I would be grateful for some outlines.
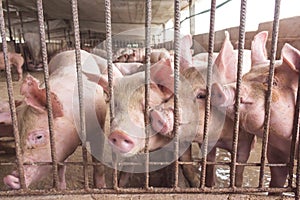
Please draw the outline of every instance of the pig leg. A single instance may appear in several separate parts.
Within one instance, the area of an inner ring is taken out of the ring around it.
[[[21,81],[22,79],[23,69],[22,71],[22,66],[18,66],[16,67],[18,74],[18,81]]]
[[[58,173],[59,183],[59,187],[61,190],[65,190],[66,188],[65,171],[66,173],[66,165],[58,165]]]
[[[199,187],[200,185],[200,174],[197,166],[191,165],[182,165],[183,173],[185,177],[188,181],[190,186],[193,187]],[[186,162],[190,162],[192,161],[191,152],[191,147],[189,147],[180,158],[180,161]]]
[[[288,173],[288,167],[270,167],[271,175],[270,187],[283,187],[286,181],[286,180]],[[276,148],[270,145],[268,145],[268,149],[267,154],[269,163],[287,163],[289,159],[289,155],[286,154],[280,151]]]
[[[96,188],[104,188],[106,187],[105,174],[105,166],[103,165],[96,165],[96,167],[95,165],[93,169],[94,171],[93,178],[94,184]],[[92,157],[93,162],[99,162],[96,158]]]
[[[127,183],[128,183],[130,178],[132,174],[132,173],[130,173],[122,171],[121,173],[120,171],[119,182],[119,187],[125,187]],[[134,171],[134,167],[130,167],[132,168],[131,170],[132,172]]]
[[[245,163],[248,161],[250,154],[250,152],[255,142],[255,136],[244,131],[240,130],[239,137],[238,147],[237,156],[237,162],[241,163]],[[238,166],[236,167],[235,186],[240,187],[241,187],[243,182],[243,178],[244,166]]]
[[[215,185],[215,165],[207,165],[206,170],[206,180],[205,184],[207,187],[211,187]],[[213,147],[207,155],[207,161],[211,162],[215,162],[216,156],[216,147]]]

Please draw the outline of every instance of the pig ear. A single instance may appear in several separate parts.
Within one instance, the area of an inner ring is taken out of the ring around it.
[[[27,104],[39,110],[43,110],[45,109],[47,105],[46,94],[46,90],[44,89],[40,89],[38,85],[39,81],[30,75],[27,75],[26,79],[24,80],[22,85],[21,86],[20,93],[26,98],[24,99]],[[54,118],[63,116],[63,107],[58,98],[57,95],[52,92],[50,94],[51,98],[53,115]]]
[[[300,69],[300,51],[295,48],[287,43],[283,46],[282,51],[282,56],[283,62],[284,62],[294,70],[296,70],[298,73]]]
[[[152,81],[158,85],[160,85],[167,88],[172,91],[173,91],[174,86],[173,75],[173,69],[171,61],[168,57],[168,59],[162,58],[161,60],[151,66],[150,71],[150,77]]]
[[[216,58],[214,65],[215,69],[219,75],[221,77],[225,77],[224,83],[228,83],[236,81],[236,77],[237,61],[235,52],[233,46],[230,41],[228,32],[225,32],[225,39],[223,43],[222,47],[217,57]]]
[[[183,36],[180,41],[180,71],[183,71],[188,68],[192,66],[192,55],[191,51],[192,43],[193,43],[192,36],[188,34],[188,35]]]
[[[109,93],[108,88],[108,83],[107,68],[106,70],[102,75],[101,73],[100,78],[97,74],[97,76],[94,77],[96,77],[98,81],[98,85],[100,85],[106,93]],[[117,66],[117,65],[112,64],[114,65],[112,65],[113,69],[113,86],[115,83],[115,78],[119,78],[124,76],[123,75]],[[89,79],[93,81],[93,80],[89,78]]]
[[[268,32],[266,31],[262,31],[255,36],[253,42],[252,40],[251,49],[251,56],[252,66],[258,65],[264,63],[265,63],[269,60],[267,60],[267,55],[266,44],[268,37]]]

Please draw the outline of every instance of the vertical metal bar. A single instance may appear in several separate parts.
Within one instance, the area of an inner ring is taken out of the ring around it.
[[[166,38],[166,31],[165,24],[163,24],[163,42],[165,46]]]
[[[48,43],[50,43],[50,29],[49,20],[47,17],[46,21],[47,25],[47,33],[48,39]]]
[[[178,135],[179,125],[179,96],[178,92],[179,84],[179,77],[180,57],[180,13],[181,9],[180,4],[180,0],[175,0],[174,7],[174,121],[175,149],[174,153],[175,161],[175,173],[174,188],[178,188],[178,182],[179,176],[178,178],[179,166],[178,160],[179,144],[179,139]]]
[[[212,75],[212,69],[214,45],[214,36],[215,20],[216,4],[216,0],[211,0],[211,9],[210,20],[209,41],[208,57],[207,76],[206,97],[205,112],[204,131],[203,138],[203,142],[201,147],[202,149],[202,158],[200,187],[203,188],[205,187],[206,171],[207,156],[208,140],[208,131],[209,127],[210,109],[211,93]]]
[[[13,41],[13,39],[11,27],[10,13],[9,4],[9,0],[6,0],[6,4],[7,14],[8,25],[9,33],[10,41]]]
[[[21,28],[21,34],[24,42],[25,42],[24,35],[24,27],[22,15],[22,11],[18,11],[19,15],[20,22]],[[20,38],[20,42],[21,44],[21,40]]]
[[[49,76],[48,66],[47,53],[45,38],[44,16],[43,11],[43,4],[42,0],[37,0],[38,19],[39,23],[40,37],[41,41],[42,53],[42,59],[43,63],[45,87],[46,91],[46,96],[48,112],[48,120],[50,136],[51,157],[52,158],[53,178],[53,187],[57,189],[59,189],[58,178],[58,164],[56,152],[55,138],[53,128],[54,127],[53,122],[52,106],[50,93]]]
[[[189,15],[191,16],[195,15],[195,0],[189,0]],[[188,20],[190,20],[190,33],[191,35],[195,35],[195,17],[192,17]]]
[[[292,139],[291,143],[290,160],[290,165],[288,182],[288,186],[292,188],[293,178],[294,167],[295,161],[294,162],[295,157],[295,151],[297,143],[298,140],[299,142],[299,120],[300,102],[300,75],[299,77],[298,83],[297,98],[295,108],[294,118],[293,122]],[[297,178],[299,176],[298,172],[297,174]],[[299,169],[299,166],[298,167]],[[299,199],[299,196],[298,197]]]
[[[2,2],[0,4],[0,29],[2,41],[3,53],[5,66],[6,74],[6,81],[8,92],[9,101],[12,120],[13,126],[13,132],[15,140],[16,157],[17,165],[20,181],[21,190],[22,189],[26,189],[25,179],[24,174],[23,160],[23,156],[21,152],[21,150],[20,143],[21,145],[20,139],[17,120],[15,102],[14,104],[13,88],[11,70],[10,65],[9,67],[8,54],[6,36],[5,27],[5,23],[3,11]]]
[[[106,46],[107,56],[108,76],[109,95],[110,99],[109,104],[110,124],[110,128],[114,117],[114,102],[113,83],[113,77],[112,58],[112,36],[111,17],[111,1],[109,0],[105,0],[105,14],[106,34]],[[117,159],[113,159],[115,160],[114,165],[113,181],[113,185],[114,189],[118,189],[118,178],[117,163]]]
[[[236,89],[237,87],[236,94],[235,105],[234,128],[231,159],[230,176],[230,187],[235,187],[236,163],[237,161],[237,150],[239,134],[239,122],[240,116],[239,118],[240,94],[240,89],[242,82],[242,76],[243,58],[243,54],[245,39],[245,28],[246,18],[247,0],[242,0],[241,2],[240,17],[239,35],[238,50],[238,61],[237,78]]]
[[[299,134],[299,121],[300,101],[300,75],[298,78],[298,84],[297,99],[295,109],[293,127],[293,134],[291,152],[290,162],[290,167],[288,185],[290,187],[292,187],[294,164],[295,153],[295,149],[297,141],[298,141],[298,152],[296,153],[297,157],[297,161],[296,180],[296,185],[295,196],[297,200],[299,200],[300,198],[300,176],[299,178],[300,170],[300,154],[299,149],[300,151]]]
[[[295,199],[298,200],[300,199],[300,143],[298,140],[298,142],[297,149],[298,147],[297,154],[297,162],[296,177],[296,182],[295,195]],[[298,95],[299,93],[300,79],[300,75],[299,77],[298,86]]]
[[[261,163],[260,172],[259,183],[259,187],[263,187],[264,183],[265,166],[266,162],[267,147],[269,136],[270,111],[272,96],[272,89],[274,78],[274,67],[276,56],[277,46],[278,36],[279,24],[280,4],[281,0],[276,0],[275,5],[275,6],[272,35],[272,42],[270,60],[269,77],[268,86],[268,90],[266,96],[265,111],[264,130],[262,144]]]
[[[150,60],[151,48],[150,44],[151,36],[151,26],[152,10],[151,5],[152,7],[152,1],[150,0],[146,0],[145,11],[146,12],[145,19],[145,45],[146,43],[145,52],[145,62],[146,66],[145,73],[145,119],[144,117],[145,125],[145,131],[146,135],[145,146],[146,159],[145,168],[145,188],[148,189],[149,187],[149,146],[150,126],[150,119],[149,115],[150,109],[149,105],[150,99]]]
[[[24,31],[24,26],[23,22],[22,11],[18,11],[19,15],[20,22],[21,26],[21,34],[24,42],[25,44]],[[23,51],[24,59],[25,69],[28,70],[28,67],[27,56],[24,50],[24,45],[21,45],[22,44],[21,42],[22,40],[20,39],[20,47],[22,48],[21,51],[22,53]]]
[[[80,37],[78,13],[78,7],[77,0],[72,0],[72,5],[73,23],[74,27],[75,47],[76,64],[77,74],[78,93],[79,97],[79,104],[80,124],[80,132],[82,139],[83,144],[82,147],[83,163],[84,183],[84,187],[86,190],[89,188],[88,173],[87,157],[86,140],[86,130],[85,115],[84,94],[83,90],[82,69],[81,63],[80,42]]]

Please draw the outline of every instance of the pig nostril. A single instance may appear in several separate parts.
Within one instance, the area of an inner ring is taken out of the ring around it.
[[[41,134],[40,136],[37,136],[37,139],[42,139],[42,138]]]
[[[134,143],[133,142],[125,139],[124,142],[130,144]]]

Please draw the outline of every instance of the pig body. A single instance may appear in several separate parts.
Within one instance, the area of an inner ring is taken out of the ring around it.
[[[275,62],[273,93],[271,101],[270,116],[270,123],[268,147],[267,156],[269,163],[289,163],[293,123],[295,108],[296,95],[298,86],[298,80],[300,65],[300,51],[286,43],[282,49],[282,60]],[[258,34],[252,44],[252,68],[250,72],[243,76],[243,83],[241,89],[240,112],[240,127],[244,130],[257,136],[262,137],[264,129],[265,105],[265,97],[268,83],[269,63],[266,56],[265,43],[267,39],[267,32],[263,32]],[[215,106],[226,108],[226,113],[230,118],[234,117],[234,105],[235,85],[222,86],[218,84],[214,84],[212,90],[213,93],[212,102]],[[270,167],[271,171],[271,178],[270,187],[283,187],[285,183],[288,172],[288,167]]]
[[[22,80],[23,71],[22,67],[24,63],[24,60],[21,54],[9,52],[8,55],[9,64],[12,66],[16,67],[18,74],[18,81]],[[2,51],[0,54],[0,70],[4,70],[5,69],[4,56]]]
[[[77,91],[76,64],[74,51],[70,51],[61,53],[54,57],[49,64],[49,68],[53,65],[65,65],[57,68],[60,70],[55,70],[51,75],[49,81],[51,88],[51,94],[54,123],[54,133],[55,137],[57,158],[59,162],[63,162],[68,156],[72,154],[81,142],[79,133],[78,132],[79,124],[78,96]],[[49,162],[51,161],[47,111],[46,110],[46,95],[43,86],[40,88],[37,80],[29,75],[24,81],[21,88],[21,92],[24,96],[24,103],[18,107],[17,112],[20,135],[21,135],[21,146],[24,157],[24,162]],[[100,126],[104,124],[106,106],[104,101],[102,88],[89,81],[83,76],[83,85],[85,97],[85,105],[87,128],[87,135],[94,132],[101,131]],[[39,180],[51,172],[52,166],[43,166],[28,165],[24,167],[26,187],[32,183]],[[18,173],[13,171],[11,175],[7,175],[4,179],[5,184],[14,189],[20,188]],[[81,56],[83,63],[90,58],[90,54],[82,51]],[[64,178],[60,175],[60,188],[66,188]],[[63,173],[64,169],[61,169],[59,174]],[[68,57],[71,53],[74,57]],[[99,182],[104,181],[100,177]],[[88,67],[98,67],[96,65]],[[102,182],[102,185],[106,184]]]
[[[40,67],[42,59],[41,50],[40,36],[39,33],[35,33],[27,32],[28,33],[24,33],[24,37],[25,41],[30,53],[31,57],[31,62],[29,62],[29,68],[33,69],[36,68]]]

